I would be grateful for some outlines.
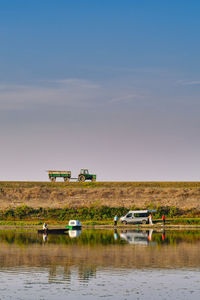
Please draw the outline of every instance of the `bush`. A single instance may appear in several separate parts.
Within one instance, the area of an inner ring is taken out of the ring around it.
[[[14,214],[17,218],[21,219],[25,217],[30,216],[30,214],[33,212],[33,208],[31,208],[25,205],[20,205],[22,206],[19,206],[15,209]]]
[[[96,206],[86,207],[72,208],[66,207],[62,209],[60,208],[50,208],[46,209],[42,208],[34,209],[25,205],[21,205],[14,209],[8,209],[4,211],[0,211],[0,215],[1,219],[6,220],[30,219],[41,220],[46,220],[44,219],[63,221],[71,219],[78,219],[81,221],[99,221],[112,220],[116,214],[119,217],[124,215],[130,210],[136,210],[139,208],[133,208],[129,209],[122,207]],[[174,206],[170,207],[166,207],[158,206],[153,214],[154,219],[160,219],[164,215],[168,217],[172,218],[176,216],[187,216],[192,214],[190,210],[185,211],[181,210]],[[195,210],[195,216],[197,217],[200,213],[199,211]]]

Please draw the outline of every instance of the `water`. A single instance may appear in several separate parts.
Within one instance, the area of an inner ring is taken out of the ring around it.
[[[0,299],[110,299],[199,299],[200,289],[200,231],[169,231],[164,232],[146,231],[136,231],[132,230],[115,232],[111,230],[84,230],[80,232],[70,232],[70,235],[52,235],[44,236],[36,233],[0,230]]]

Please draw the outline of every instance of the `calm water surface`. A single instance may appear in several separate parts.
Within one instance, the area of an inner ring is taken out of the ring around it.
[[[71,231],[68,235],[50,235],[46,236],[32,232],[25,232],[0,230],[0,299],[110,299],[199,299],[200,291],[200,231],[168,231],[164,232],[124,230],[115,232],[111,230],[84,230],[80,232]]]

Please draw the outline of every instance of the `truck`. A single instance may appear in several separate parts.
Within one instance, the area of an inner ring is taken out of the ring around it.
[[[49,170],[48,172],[48,176],[51,182],[55,182],[56,180],[56,178],[63,178],[65,182],[69,182],[71,178],[72,179],[77,180],[80,182],[84,182],[86,180],[92,180],[90,181],[95,182],[96,180],[96,175],[94,174],[90,174],[88,170],[89,169],[81,169],[77,178],[72,178],[71,175],[71,171],[63,171]]]

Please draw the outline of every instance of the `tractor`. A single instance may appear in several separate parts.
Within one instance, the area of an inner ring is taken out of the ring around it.
[[[83,182],[86,180],[91,180],[93,182],[97,181],[96,180],[96,175],[92,174],[89,173],[88,169],[81,169],[79,174],[78,177],[78,181]]]

